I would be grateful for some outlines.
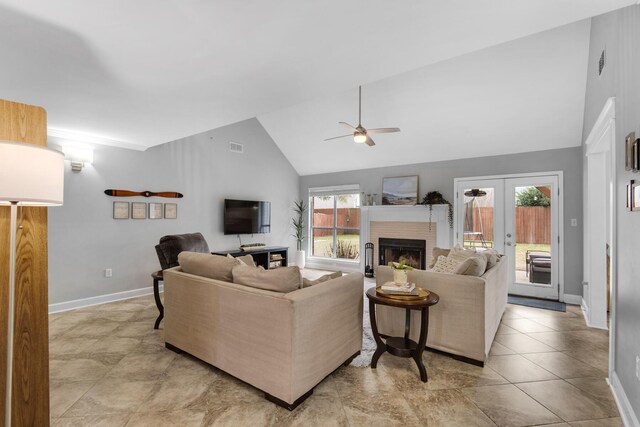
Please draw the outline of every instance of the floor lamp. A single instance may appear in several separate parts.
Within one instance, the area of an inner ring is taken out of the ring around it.
[[[63,204],[64,166],[64,154],[39,145],[8,141],[0,141],[0,205],[10,205],[10,242],[9,277],[7,319],[8,324],[7,337],[7,358],[5,406],[5,426],[11,427],[13,354],[15,290],[16,270],[16,246],[17,206],[54,206]]]

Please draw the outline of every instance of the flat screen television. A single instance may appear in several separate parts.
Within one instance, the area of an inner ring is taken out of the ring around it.
[[[253,201],[225,199],[224,204],[224,235],[270,233],[270,202],[262,201]]]

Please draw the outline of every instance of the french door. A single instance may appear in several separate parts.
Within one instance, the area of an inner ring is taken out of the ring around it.
[[[509,294],[556,300],[560,297],[560,258],[559,246],[560,226],[559,173],[511,177],[456,179],[456,214],[455,241],[461,245],[478,249],[493,248],[508,257]]]

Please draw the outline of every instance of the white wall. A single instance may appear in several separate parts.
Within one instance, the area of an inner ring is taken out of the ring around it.
[[[564,283],[565,294],[582,295],[582,156],[580,147],[553,150],[537,151],[525,153],[464,159],[359,170],[347,172],[302,176],[300,182],[300,197],[308,197],[308,188],[344,184],[360,184],[361,192],[378,194],[377,203],[380,203],[382,181],[384,177],[419,175],[419,200],[429,191],[439,190],[447,200],[454,204],[454,189],[453,178],[463,177],[564,170],[564,242],[563,246],[565,265]],[[578,219],[578,227],[570,227],[570,218]],[[410,161],[411,157],[409,153],[397,153]]]
[[[292,202],[299,195],[299,176],[256,119],[252,119],[155,147],[144,152],[97,146],[94,155],[94,163],[85,167],[80,173],[72,172],[66,163],[64,205],[49,209],[49,304],[58,303],[149,287],[152,283],[151,273],[160,268],[154,247],[163,235],[202,231],[212,251],[239,247],[237,236],[224,236],[222,229],[223,198],[232,198],[271,201],[272,232],[264,235],[243,236],[243,243],[259,241],[271,245],[284,245],[296,250],[289,226]],[[114,200],[156,202],[174,202],[178,204],[178,220],[112,220],[112,204]],[[122,198],[109,197],[102,192],[106,189],[176,191],[185,194],[183,199],[146,198],[142,197]],[[231,153],[228,149],[229,140],[244,144],[244,154]],[[113,278],[104,278],[104,268],[113,268]]]
[[[640,380],[635,376],[636,356],[640,354],[640,264],[638,260],[640,253],[640,213],[626,211],[625,206],[625,186],[631,179],[640,180],[640,174],[624,171],[624,137],[633,130],[640,137],[640,6],[631,6],[626,8],[597,17],[592,20],[583,135],[586,139],[606,101],[610,97],[616,97],[616,184],[614,190],[617,195],[617,253],[618,257],[616,269],[617,281],[613,298],[615,302],[615,348],[614,371],[611,380],[621,399],[628,403],[627,423],[637,422],[640,415]],[[602,75],[598,76],[598,62],[601,51],[606,47],[606,65]]]

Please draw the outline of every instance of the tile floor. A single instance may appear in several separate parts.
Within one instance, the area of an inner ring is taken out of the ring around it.
[[[350,367],[341,368],[315,388],[314,394],[295,411],[289,412],[266,401],[261,392],[222,372],[187,355],[179,355],[163,347],[163,330],[152,330],[157,311],[151,295],[134,299],[50,315],[50,341],[51,413],[53,426],[116,426],[303,425],[336,426],[384,425],[425,426],[518,426],[541,425],[568,426],[622,426],[614,401],[606,382],[608,350],[608,332],[587,328],[578,307],[569,306],[566,313],[509,305],[497,335],[487,365],[483,368],[460,362],[439,354],[425,353],[424,358],[429,374],[429,383],[421,383],[413,361],[384,354],[378,364],[378,369]]]

